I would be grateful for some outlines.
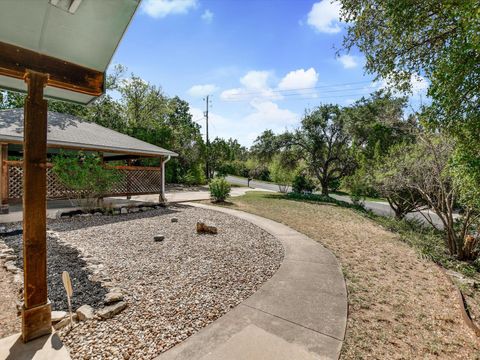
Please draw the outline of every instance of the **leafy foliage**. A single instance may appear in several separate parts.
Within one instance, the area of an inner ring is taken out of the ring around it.
[[[81,198],[89,199],[94,199],[99,198],[108,193],[109,191],[116,182],[121,181],[122,177],[117,170],[105,168],[100,157],[96,154],[82,153],[71,155],[64,153],[53,157],[53,170],[62,184],[71,189],[76,191],[75,193],[81,195]]]
[[[295,176],[292,183],[292,191],[295,193],[305,194],[306,193],[310,193],[317,187],[314,183],[311,178],[306,175],[305,172],[300,172],[295,175]]]
[[[281,139],[282,143],[287,147],[298,151],[300,158],[304,160],[309,172],[316,176],[319,181],[323,195],[328,195],[329,190],[329,186],[333,181],[338,180],[352,172],[355,167],[355,163],[348,149],[349,148],[350,136],[345,130],[345,125],[341,110],[337,105],[323,105],[311,111],[307,111],[301,123],[301,127],[292,133],[285,133]]]
[[[212,199],[216,202],[223,202],[228,198],[230,194],[231,188],[230,184],[222,177],[219,177],[212,179],[209,184],[209,188]]]

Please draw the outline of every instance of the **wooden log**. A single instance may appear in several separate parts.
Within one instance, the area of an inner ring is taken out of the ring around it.
[[[47,291],[46,226],[46,197],[47,125],[47,101],[43,99],[43,91],[48,79],[48,75],[40,73],[29,71],[25,78],[28,89],[28,95],[25,101],[24,116],[24,151],[23,172],[24,176],[23,185],[23,245],[24,267],[24,307],[22,313],[22,337],[24,342],[51,333],[51,308],[48,302]]]

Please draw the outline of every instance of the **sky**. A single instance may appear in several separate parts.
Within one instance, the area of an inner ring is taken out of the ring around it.
[[[364,58],[360,52],[354,49],[349,53],[336,54],[342,47],[342,41],[345,34],[345,24],[339,21],[340,4],[325,0],[143,0],[112,61],[112,66],[119,63],[127,67],[128,71],[161,88],[169,96],[177,96],[189,102],[193,119],[200,124],[205,133],[205,96],[210,94],[209,137],[237,138],[242,145],[251,146],[256,137],[268,128],[278,133],[298,127],[305,110],[327,103],[333,103],[345,106],[385,85],[383,80],[373,82],[374,76],[363,71]],[[416,107],[424,99],[427,83],[422,77],[412,78],[411,106]]]

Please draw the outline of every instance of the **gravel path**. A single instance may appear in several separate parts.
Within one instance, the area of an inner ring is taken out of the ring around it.
[[[150,359],[178,343],[221,316],[257,290],[259,286],[274,274],[283,259],[283,248],[275,238],[248,222],[221,213],[178,205],[174,207],[141,213],[110,217],[77,218],[55,222],[49,226],[59,233],[62,239],[81,248],[101,261],[113,282],[124,290],[128,307],[122,313],[106,321],[90,321],[79,323],[72,331],[62,330],[61,337],[70,350],[73,359]],[[199,220],[218,227],[218,235],[198,235],[195,230]],[[157,234],[165,235],[164,242],[154,242],[152,237]],[[172,217],[179,218],[177,223],[170,222]]]
[[[95,308],[103,306],[103,301],[106,291],[98,282],[93,282],[88,279],[88,272],[83,269],[86,265],[85,261],[79,258],[79,252],[74,248],[60,244],[55,238],[47,237],[47,269],[48,297],[51,302],[53,310],[68,310],[68,305],[66,295],[61,276],[63,271],[68,271],[70,275],[75,295],[72,299],[72,308],[75,309],[84,304],[88,304]],[[15,262],[18,268],[23,269],[23,262],[22,235],[6,236],[3,239],[6,245],[13,249],[17,258]]]

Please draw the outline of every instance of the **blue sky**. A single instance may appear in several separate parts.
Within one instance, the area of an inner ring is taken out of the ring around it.
[[[193,118],[204,127],[203,113],[205,106],[203,99],[207,94],[212,95],[210,114],[210,137],[237,138],[243,145],[250,146],[255,138],[266,128],[279,132],[297,127],[305,109],[314,107],[323,103],[337,103],[344,106],[382,86],[385,82],[372,83],[373,76],[364,74],[362,54],[355,51],[337,58],[336,52],[341,46],[345,31],[344,26],[339,20],[339,4],[328,0],[317,1],[311,0],[144,0],[112,61],[127,66],[129,71],[162,88],[167,95],[177,95],[190,103]],[[417,104],[426,87],[426,82],[421,78],[413,80],[413,105]]]

